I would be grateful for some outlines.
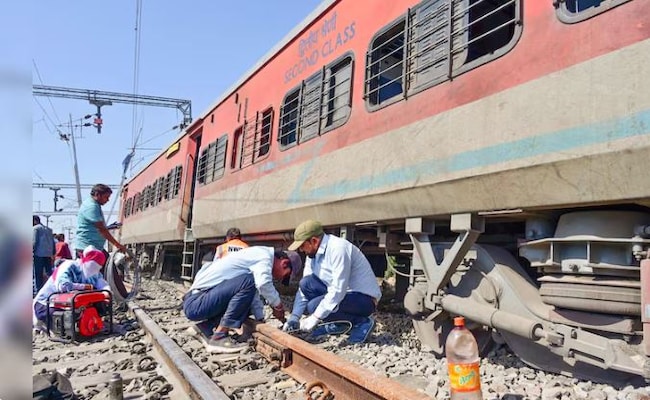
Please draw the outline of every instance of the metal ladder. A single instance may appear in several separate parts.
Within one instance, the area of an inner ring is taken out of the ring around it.
[[[184,234],[184,243],[182,255],[181,268],[181,279],[188,280],[193,279],[193,268],[194,254],[196,249],[195,246],[195,242],[191,228],[186,228]]]

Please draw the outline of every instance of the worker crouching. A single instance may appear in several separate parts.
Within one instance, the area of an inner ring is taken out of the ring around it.
[[[231,330],[239,329],[251,313],[258,320],[263,320],[264,316],[259,294],[272,306],[274,316],[284,322],[284,309],[279,295],[273,284],[273,278],[288,286],[292,269],[291,262],[285,252],[275,251],[272,247],[254,246],[239,251],[205,265],[198,272],[190,289],[184,298],[183,306],[186,317],[193,321],[201,321],[197,325],[198,330],[208,338],[206,345],[208,351],[222,353],[231,353],[238,352],[246,348],[247,344],[230,335]]]

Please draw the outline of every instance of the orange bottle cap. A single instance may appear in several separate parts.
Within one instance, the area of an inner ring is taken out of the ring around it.
[[[465,325],[465,321],[464,317],[460,316],[454,318],[454,326],[463,326]]]

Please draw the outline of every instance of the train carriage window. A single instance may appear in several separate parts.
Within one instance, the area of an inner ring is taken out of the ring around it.
[[[274,109],[270,108],[259,114],[258,130],[259,128],[259,138],[257,148],[257,150],[254,161],[261,159],[269,153],[271,140],[271,135],[273,119],[273,110]]]
[[[231,152],[230,168],[235,169],[239,168],[241,161],[241,157],[243,149],[244,131],[244,126],[241,126],[235,130],[233,136],[233,146]]]
[[[300,123],[298,133],[298,144],[318,136],[320,128],[320,117],[322,85],[322,72],[319,73],[309,78],[303,82],[301,104],[299,115]]]
[[[344,59],[329,66],[325,70],[325,77],[323,83],[323,99],[321,113],[321,134],[342,125],[347,121],[351,111],[351,104],[352,60],[352,56],[346,56]]]
[[[130,198],[126,200],[123,207],[122,213],[125,218],[129,216],[130,204],[131,200]]]
[[[245,120],[242,130],[241,140],[239,142],[241,147],[239,153],[239,161],[238,166],[240,169],[253,164],[253,157],[255,149],[255,143],[256,123],[255,119]]]
[[[503,55],[512,49],[521,34],[521,0],[426,0],[409,10],[407,14],[382,30],[371,43],[367,58],[365,90],[364,96],[371,111],[395,102],[452,78]]]
[[[176,198],[178,196],[180,189],[181,181],[182,167],[179,165],[174,168],[173,180],[171,185],[172,191],[172,198]]]
[[[174,177],[174,173],[175,169],[173,167],[168,174],[167,195],[167,199],[173,199],[173,191]]]
[[[226,153],[227,147],[228,135],[226,134],[217,139],[216,144],[215,156],[213,177],[213,181],[223,177],[225,171],[226,161]]]
[[[293,89],[286,95],[280,110],[278,142],[280,142],[280,150],[284,150],[313,138],[321,135],[346,123],[351,112],[352,72],[353,57],[347,54],[337,60],[323,67],[322,70],[303,81],[299,87]]]
[[[136,197],[135,195],[131,197],[130,197],[127,202],[128,202],[128,206],[126,212],[127,216],[133,215],[135,212],[135,203]]]
[[[553,4],[556,9],[556,14],[559,20],[565,23],[574,23],[582,21],[622,4],[631,0],[553,0]]]
[[[282,106],[280,110],[280,121],[278,139],[281,149],[285,149],[289,147],[294,146],[297,142],[298,115],[300,96],[300,87],[291,91],[285,98]]]
[[[147,208],[151,206],[153,203],[154,194],[154,190],[153,185],[148,185],[147,188],[147,199],[146,206]]]
[[[170,197],[170,189],[169,189],[171,178],[171,172],[169,172],[164,179],[163,184],[163,188],[162,190],[164,199],[169,201]]]
[[[160,177],[158,180],[158,183],[156,193],[156,199],[158,203],[162,202],[164,196],[164,192],[163,191],[165,179],[164,177]]]
[[[452,42],[451,46],[455,49],[459,47],[460,42],[464,42],[462,26],[467,26],[467,11],[463,9],[464,2],[454,2],[450,4],[445,0],[424,2],[413,9],[409,16],[408,43],[408,53],[407,66],[409,91],[411,91],[446,80],[449,75],[451,61],[449,56],[450,38]],[[466,48],[456,52],[451,52],[456,62],[460,61],[461,66],[466,54]],[[452,27],[449,23],[449,8],[454,6],[453,15],[459,16],[454,22]]]
[[[149,187],[148,185],[144,187],[143,194],[143,205],[142,207],[143,211],[147,209],[149,205]]]
[[[249,118],[244,121],[244,125],[235,131],[235,146],[233,146],[231,162],[233,168],[244,168],[257,162],[264,158],[269,152],[273,110],[270,108],[262,112],[256,112],[254,117]]]
[[[152,187],[152,206],[156,206],[158,203],[158,197],[160,190],[159,180],[157,179],[156,179],[153,184]]]
[[[216,148],[216,142],[211,142],[206,149],[205,177],[205,184],[209,183],[213,181],[215,164]]]
[[[208,145],[201,153],[198,164],[197,173],[197,178],[199,185],[205,185],[223,176],[225,165],[225,156],[227,141],[227,135],[224,135]]]
[[[368,57],[366,71],[366,91],[365,95],[372,105],[379,105],[384,103],[390,99],[403,94],[404,33],[405,22],[403,18],[402,20],[396,23],[372,42],[370,53]]]
[[[208,148],[204,148],[200,153],[199,160],[197,165],[196,178],[199,185],[206,185],[206,174],[207,156]]]
[[[152,184],[151,184],[147,186],[147,208],[153,205],[154,191],[155,190]]]

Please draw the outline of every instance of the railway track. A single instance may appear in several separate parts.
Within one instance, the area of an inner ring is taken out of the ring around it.
[[[76,345],[50,342],[45,335],[34,336],[33,372],[57,369],[69,377],[81,400],[108,398],[108,382],[114,372],[119,372],[124,382],[124,399],[246,399],[255,400],[278,399],[415,399],[448,398],[445,362],[417,350],[415,337],[407,318],[400,315],[378,315],[378,328],[369,344],[346,346],[341,337],[330,337],[311,343],[280,331],[279,324],[267,309],[267,323],[248,322],[240,333],[249,338],[250,348],[240,354],[220,355],[206,352],[202,340],[192,330],[192,323],[183,316],[180,309],[183,286],[161,281],[145,281],[140,296],[130,304],[128,313],[116,313],[115,334],[98,338],[93,342]],[[548,374],[528,368],[502,348],[483,361],[481,366],[484,398],[497,399],[515,398],[568,399],[588,398],[615,399],[648,399],[650,388],[617,388]],[[288,306],[291,298],[283,297]]]
[[[49,341],[44,334],[34,340],[34,358],[33,373],[57,370],[70,377],[72,385],[83,400],[108,396],[108,382],[116,371],[121,375],[128,398],[211,399],[253,398],[255,393],[266,393],[268,398],[314,398],[327,399],[335,395],[337,399],[403,399],[429,399],[426,395],[387,378],[367,370],[267,324],[250,322],[244,326],[242,334],[250,338],[251,348],[239,355],[212,355],[205,352],[201,338],[192,332],[192,325],[180,312],[180,286],[158,284],[159,290],[144,291],[137,301],[129,304],[131,318],[124,314],[116,313],[115,331],[112,335],[97,337],[92,343],[70,344]]]

